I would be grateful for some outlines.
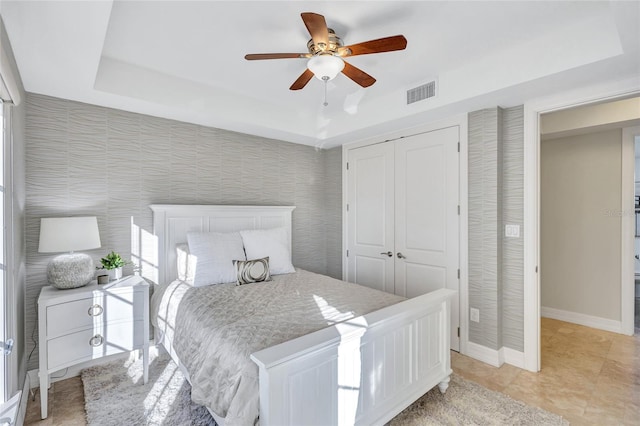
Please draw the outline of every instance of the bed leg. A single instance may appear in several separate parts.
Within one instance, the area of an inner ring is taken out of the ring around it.
[[[441,393],[444,394],[445,394],[446,390],[448,389],[450,380],[450,376],[447,376],[446,378],[441,381],[438,385],[438,387]]]

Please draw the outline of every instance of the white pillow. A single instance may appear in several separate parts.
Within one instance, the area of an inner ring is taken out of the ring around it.
[[[194,232],[191,232],[187,234],[190,255],[195,257],[195,266],[193,285],[197,287],[206,285],[233,282],[237,280],[236,270],[233,264],[233,260],[246,260],[242,239],[239,232],[225,233],[220,233],[212,232],[208,233]]]
[[[271,275],[283,274],[295,272],[294,268],[291,261],[291,254],[289,248],[289,238],[286,228],[276,228],[264,230],[248,230],[240,231],[247,259],[257,259],[269,257],[269,269]]]
[[[184,243],[176,245],[176,258],[177,276],[179,280],[184,281],[189,284],[193,285],[194,275],[195,268],[196,266],[195,262],[196,260],[194,256],[190,254],[188,245],[187,243]]]

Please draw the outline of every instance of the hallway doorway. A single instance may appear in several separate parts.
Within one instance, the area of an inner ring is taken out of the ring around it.
[[[634,246],[635,215],[633,197],[635,193],[634,166],[634,138],[640,135],[640,111],[637,107],[638,97],[571,108],[540,115],[540,164],[539,168],[540,210],[540,316],[622,334],[633,334],[639,319],[633,314],[640,309],[636,295],[632,257],[640,252]],[[631,109],[636,118],[629,121],[629,114],[624,115],[624,108]],[[623,111],[619,119],[615,115]]]

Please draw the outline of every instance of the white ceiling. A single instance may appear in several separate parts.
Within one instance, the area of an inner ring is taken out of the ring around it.
[[[592,2],[538,1],[534,2],[340,1],[253,1],[0,1],[0,8],[26,91],[315,146],[328,147],[413,126],[447,116],[489,106],[514,106],[529,99],[604,81],[638,78],[640,82],[640,2]],[[347,45],[402,33],[408,40],[407,50],[348,58],[349,62],[377,78],[376,84],[364,90],[341,74],[328,84],[328,107],[323,107],[323,82],[313,79],[301,92],[287,89],[305,68],[305,59],[245,61],[245,53],[305,52],[309,36],[300,17],[301,12],[321,13]],[[406,106],[406,90],[435,79],[438,83],[437,97]]]

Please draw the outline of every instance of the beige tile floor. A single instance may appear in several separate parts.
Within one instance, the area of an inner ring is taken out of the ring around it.
[[[506,364],[498,369],[456,353],[452,353],[452,368],[463,377],[527,403],[560,415],[574,425],[640,425],[640,328],[636,328],[636,336],[625,336],[559,321],[542,318],[541,341],[542,364],[540,373],[531,373]]]
[[[452,365],[455,372],[463,377],[527,403],[561,415],[575,425],[640,425],[640,324],[636,323],[636,336],[625,336],[549,319],[542,319],[541,335],[542,367],[540,373],[531,373],[506,364],[499,368],[493,367],[452,351]],[[28,404],[25,425],[85,425],[84,398],[81,380],[77,377],[54,383],[49,391],[49,416],[45,421],[40,420],[39,396]]]

